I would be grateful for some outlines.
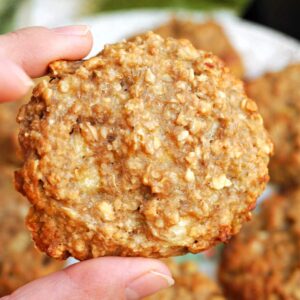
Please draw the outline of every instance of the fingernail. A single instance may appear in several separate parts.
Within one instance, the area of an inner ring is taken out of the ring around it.
[[[13,63],[9,63],[8,66],[11,72],[21,81],[24,86],[28,87],[28,88],[33,86],[34,84],[34,83],[31,79],[25,72],[23,69],[22,69],[17,65]]]
[[[82,36],[86,35],[90,30],[90,27],[86,25],[76,25],[72,26],[59,27],[52,29],[55,33],[63,35],[67,35]]]
[[[162,289],[172,286],[174,283],[174,279],[169,276],[156,271],[150,271],[133,280],[126,288],[125,291],[126,296],[126,300],[137,300],[147,296],[155,293]]]

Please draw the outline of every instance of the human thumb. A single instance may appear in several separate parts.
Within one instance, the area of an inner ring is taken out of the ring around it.
[[[129,258],[108,257],[94,259],[78,263],[51,275],[41,278],[26,285],[20,288],[4,300],[35,299],[59,300],[66,299],[74,299],[129,300],[135,300],[140,299],[156,292],[173,284],[174,282],[168,269],[162,262],[153,259],[139,258]]]

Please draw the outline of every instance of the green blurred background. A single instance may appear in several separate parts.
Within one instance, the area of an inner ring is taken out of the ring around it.
[[[192,9],[208,9],[227,8],[235,10],[238,12],[242,10],[248,1],[246,0],[128,0],[100,0],[94,1],[95,9],[99,11],[124,9],[141,8],[149,7],[147,8],[159,8],[166,7]]]
[[[294,37],[300,40],[300,0],[0,0],[0,34],[21,27],[33,25],[40,25],[50,26],[67,23],[74,19],[103,12],[109,11],[133,9],[170,8],[174,10],[194,10],[209,11],[221,9],[240,16],[245,19],[254,22],[270,27]]]
[[[180,9],[203,10],[228,9],[239,15],[244,11],[250,0],[75,0],[78,4],[73,14],[77,17],[95,14],[99,12],[140,8],[169,8]],[[15,28],[16,20],[21,10],[29,10],[49,1],[39,0],[0,0],[0,33],[6,32]],[[74,5],[68,0],[52,0],[52,3],[59,1],[59,2]],[[51,14],[56,14],[56,11],[48,11],[43,13]]]

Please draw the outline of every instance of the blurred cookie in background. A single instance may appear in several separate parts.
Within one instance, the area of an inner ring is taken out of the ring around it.
[[[248,96],[257,102],[260,112],[263,117],[266,127],[269,132],[274,143],[275,151],[275,155],[271,158],[270,169],[271,180],[283,186],[298,185],[300,184],[300,102],[300,64],[291,65],[279,72],[269,73],[246,84],[246,89]]]
[[[260,213],[254,218],[252,222],[248,223],[237,236],[232,239],[225,247],[222,255],[219,273],[219,278],[223,286],[225,295],[234,300],[272,300],[286,299],[293,300],[300,299],[300,192],[300,188],[286,194],[273,196],[263,203]]]
[[[24,98],[18,101],[3,103],[0,104],[0,164],[2,163],[6,164],[6,163],[18,165],[22,164],[22,155],[18,140],[18,136],[19,126],[16,120],[20,107],[25,104],[30,100],[32,93],[32,88]],[[35,84],[41,81],[44,77],[43,78],[34,80]]]
[[[0,165],[0,220],[0,282],[0,297],[9,294],[19,287],[37,278],[58,270],[64,266],[63,262],[54,260],[38,251],[35,247],[30,234],[25,225],[25,218],[28,208],[27,200],[14,190],[13,183],[13,170],[11,167]]]
[[[146,298],[143,300],[225,300],[221,290],[217,283],[200,272],[197,264],[191,261],[183,262],[185,263],[178,264],[172,259],[164,260],[170,269],[175,281],[175,285],[156,294]]]
[[[23,102],[23,101],[18,102],[1,103],[0,110],[0,162],[7,163],[20,164],[22,160],[22,156],[21,151],[19,147],[18,140],[18,125],[16,121],[16,117],[19,109]]]
[[[240,78],[244,76],[244,69],[242,61],[238,53],[231,44],[222,27],[214,21],[209,21],[202,23],[198,23],[186,20],[182,20],[175,18],[157,28],[152,30],[163,37],[171,37],[179,39],[188,39],[197,48],[202,50],[209,51],[220,57],[236,76]]]

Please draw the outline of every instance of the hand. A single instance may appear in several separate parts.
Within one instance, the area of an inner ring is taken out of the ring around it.
[[[78,263],[54,274],[38,279],[20,288],[11,295],[0,299],[3,300],[32,300],[36,299],[59,300],[81,300],[85,299],[96,300],[136,300],[156,292],[173,284],[173,280],[166,266],[158,260],[139,258],[131,258],[108,257],[94,259]]]
[[[36,280],[20,288],[10,295],[0,299],[11,300],[26,299],[31,300],[35,299],[60,300],[70,299],[133,300],[140,299],[170,285],[174,282],[167,267],[161,262],[153,259],[107,257],[81,262],[56,273]],[[21,98],[32,85],[31,77],[38,77],[44,75],[48,64],[52,61],[59,59],[75,60],[84,57],[90,51],[92,44],[92,36],[87,26],[70,26],[51,30],[40,27],[24,29],[5,35],[0,36],[0,101],[12,101]]]
[[[23,96],[33,84],[30,77],[41,77],[46,71],[47,65],[51,62],[60,59],[64,59],[73,60],[80,59],[88,54],[92,46],[92,36],[88,26],[69,26],[50,30],[42,27],[35,27],[23,29],[0,36],[0,101],[9,101],[16,100]]]

